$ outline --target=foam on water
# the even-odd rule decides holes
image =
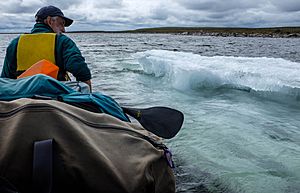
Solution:
[[[176,139],[170,143],[175,150],[175,154],[185,158],[181,163],[178,159],[180,174],[185,173],[194,176],[185,181],[186,177],[177,176],[181,182],[181,189],[187,188],[182,192],[205,192],[201,188],[204,183],[206,187],[218,187],[213,192],[249,192],[253,193],[268,192],[272,193],[291,192],[295,193],[300,191],[299,181],[300,177],[299,158],[299,116],[300,64],[279,58],[218,56],[209,57],[185,52],[177,52],[161,50],[150,50],[134,54],[145,74],[149,74],[158,81],[153,83],[165,86],[162,90],[170,90],[170,100],[175,101],[177,93],[181,93],[182,102],[178,102],[185,115],[185,124]],[[274,94],[281,103],[269,99],[274,99]],[[268,98],[255,97],[256,95],[263,96]]]
[[[298,63],[279,58],[253,57],[254,58],[246,57],[218,56],[211,57],[203,56],[191,53],[167,51],[163,50],[148,50],[150,51],[140,52],[133,55],[137,58],[145,73],[149,74],[153,74],[157,77],[162,77],[172,85],[175,89],[182,90],[196,90],[206,88],[234,88],[247,91],[279,93],[296,97],[300,97],[300,64]]]

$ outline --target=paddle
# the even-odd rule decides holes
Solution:
[[[184,117],[183,113],[177,110],[171,108],[165,107],[154,107],[142,109],[132,108],[122,107],[123,111],[134,118],[147,130],[158,136],[168,139],[169,139],[175,136],[179,131],[180,130],[183,123]]]

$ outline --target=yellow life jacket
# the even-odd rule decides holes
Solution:
[[[54,64],[56,64],[55,57],[55,44],[56,34],[54,33],[40,33],[36,34],[25,34],[21,35],[18,42],[17,51],[17,74],[20,74],[29,68],[34,64],[41,60],[45,59],[53,63]]]

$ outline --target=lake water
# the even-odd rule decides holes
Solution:
[[[300,39],[266,38],[210,37],[152,34],[83,34],[68,34],[78,45],[91,69],[93,76],[92,82],[94,91],[103,93],[111,96],[124,106],[140,107],[167,106],[178,109],[184,113],[185,121],[182,129],[175,138],[165,141],[174,154],[176,181],[176,192],[201,192],[292,193],[300,193]],[[0,34],[0,67],[2,68],[6,47],[11,39],[17,35]]]

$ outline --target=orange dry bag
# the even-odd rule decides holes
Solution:
[[[44,74],[54,78],[57,79],[57,77],[59,69],[56,65],[47,60],[43,59],[34,64],[19,76],[17,77],[20,78],[21,78],[38,74]]]

